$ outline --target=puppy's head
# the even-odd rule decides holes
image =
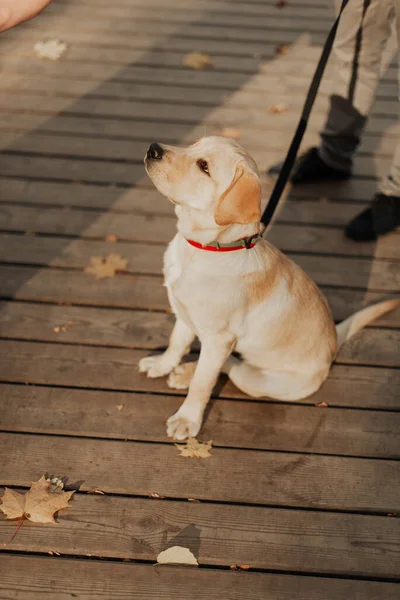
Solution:
[[[260,221],[260,212],[261,190],[256,166],[252,158],[234,141],[228,138],[213,136],[204,138],[187,148],[174,147],[155,143],[150,145],[145,158],[146,171],[159,191],[177,205],[190,207],[210,215],[217,225],[244,224]]]

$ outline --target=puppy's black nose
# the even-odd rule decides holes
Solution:
[[[158,144],[156,143],[152,143],[149,148],[147,152],[146,157],[148,160],[158,160],[162,159],[164,152],[163,148]]]

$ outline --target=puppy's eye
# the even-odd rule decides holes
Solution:
[[[209,172],[208,163],[204,160],[201,159],[197,161],[197,164],[201,171],[202,171],[208,175],[210,174]]]

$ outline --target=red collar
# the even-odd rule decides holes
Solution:
[[[260,234],[255,234],[255,235],[239,239],[233,242],[228,243],[216,242],[218,241],[211,242],[207,245],[203,245],[197,241],[186,238],[188,243],[197,248],[208,251],[217,252],[227,252],[244,249],[250,249],[254,247],[257,242],[260,238]]]

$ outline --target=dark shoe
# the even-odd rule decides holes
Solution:
[[[335,169],[326,164],[320,157],[316,147],[312,147],[298,158],[293,169],[290,180],[294,184],[308,183],[317,181],[330,180],[338,181],[347,179],[351,176],[351,172]],[[278,176],[283,165],[283,162],[273,166],[268,170],[268,174],[272,176]]]
[[[345,233],[348,238],[357,241],[369,241],[374,240],[379,236],[394,230],[400,225],[400,197],[381,194],[376,194],[372,202],[371,206],[367,208],[350,221],[346,228]]]

